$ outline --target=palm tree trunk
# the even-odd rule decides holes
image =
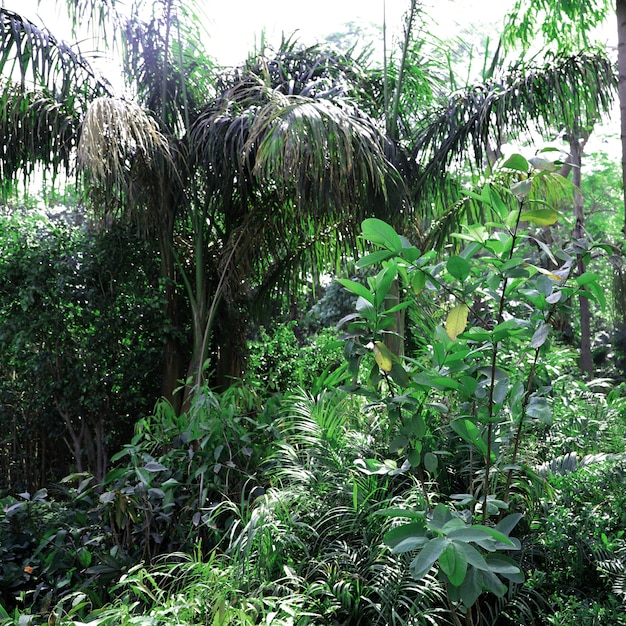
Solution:
[[[589,134],[584,131],[580,134],[574,131],[570,136],[570,152],[572,159],[573,184],[577,187],[574,196],[574,210],[575,224],[573,235],[575,239],[584,239],[584,203],[582,195],[579,191],[581,187],[581,173],[582,153]],[[589,377],[593,376],[593,363],[591,349],[591,316],[588,297],[580,295],[579,300],[580,328],[581,337],[580,350],[580,366],[583,373]],[[577,254],[577,275],[585,274],[586,269],[582,254]]]
[[[616,0],[617,31],[618,37],[618,90],[620,113],[622,156],[622,174],[624,201],[624,215],[625,219],[623,229],[624,234],[626,235],[626,0]]]

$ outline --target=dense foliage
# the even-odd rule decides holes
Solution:
[[[202,23],[194,0],[135,3],[129,16],[115,2],[67,1],[68,15],[110,41],[123,66],[125,98],[97,76],[83,56],[18,14],[0,6],[0,127],[9,139],[0,150],[0,188],[5,198],[43,171],[45,194],[69,174],[79,209],[42,213],[7,203],[0,230],[0,624],[39,625],[129,624],[481,626],[591,624],[626,626],[625,450],[626,300],[619,169],[609,156],[582,157],[595,128],[611,104],[618,76],[603,50],[574,47],[589,40],[587,26],[567,22],[567,45],[508,60],[504,51],[517,39],[527,48],[537,7],[546,12],[545,35],[552,38],[559,13],[573,18],[591,10],[587,3],[519,3],[495,52],[486,45],[479,78],[463,53],[471,42],[437,42],[428,32],[420,2],[410,0],[399,45],[378,65],[352,47],[302,46],[292,39],[258,50],[238,67],[221,69],[202,52]],[[525,132],[558,146],[527,155],[502,153]],[[594,24],[608,10],[591,11]]]

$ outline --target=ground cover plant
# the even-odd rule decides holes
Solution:
[[[437,42],[420,2],[409,0],[401,34],[391,48],[384,27],[382,65],[357,46],[300,45],[294,36],[271,48],[265,42],[238,67],[221,68],[204,53],[200,1],[136,1],[128,15],[117,2],[66,1],[69,21],[93,30],[96,46],[110,42],[121,65],[124,97],[98,76],[84,55],[13,10],[0,7],[0,194],[31,189],[43,168],[43,195],[53,201],[68,176],[66,200],[77,205],[52,217],[11,206],[0,222],[0,470],[0,609],[0,624],[144,624],[405,625],[622,624],[625,611],[624,396],[626,294],[622,258],[620,173],[609,158],[582,159],[590,137],[611,105],[619,75],[602,47],[589,48],[587,28],[613,8],[579,3],[518,3],[499,43],[474,32]],[[524,43],[539,6],[550,29],[567,16],[566,34],[531,58],[525,51],[511,59],[513,39]],[[562,147],[501,156],[522,132]]]
[[[487,215],[484,223],[463,228],[447,258],[421,252],[385,222],[371,219],[362,223],[362,236],[371,248],[356,264],[369,273],[363,280],[339,280],[356,298],[355,309],[340,322],[345,361],[332,375],[322,369],[314,388],[260,396],[258,383],[234,387],[222,394],[199,388],[188,412],[179,416],[165,400],[151,416],[137,422],[134,439],[112,458],[113,466],[99,485],[87,474],[70,476],[53,490],[5,497],[0,533],[3,556],[2,613],[4,623],[193,624],[557,624],[573,615],[620,625],[624,607],[624,457],[618,439],[625,406],[618,392],[607,394],[602,384],[578,382],[571,349],[561,344],[550,319],[580,293],[602,304],[596,276],[562,274],[574,250],[539,245],[543,260],[536,253],[540,228],[559,219],[558,200],[573,191],[543,156],[528,160],[515,154],[465,202],[479,202]],[[397,345],[399,314],[419,323],[420,344],[403,358],[387,346]],[[282,367],[287,360],[287,345],[276,343],[265,346]]]

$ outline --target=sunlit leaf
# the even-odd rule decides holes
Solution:
[[[454,341],[457,337],[460,334],[466,329],[467,324],[469,309],[467,305],[462,303],[457,305],[449,312],[445,323],[446,333],[450,339]]]

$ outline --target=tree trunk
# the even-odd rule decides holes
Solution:
[[[570,136],[570,152],[572,159],[572,181],[576,188],[574,195],[574,209],[575,225],[573,233],[574,238],[582,240],[585,236],[584,229],[584,203],[582,195],[579,191],[581,187],[581,166],[583,149],[589,135],[587,131],[579,132],[573,131]],[[580,325],[581,338],[580,347],[580,366],[583,373],[589,377],[593,376],[593,363],[591,349],[591,318],[589,301],[586,297],[581,295],[579,299]],[[581,276],[586,270],[583,254],[577,254],[577,274]]]
[[[618,91],[620,111],[620,119],[622,154],[622,174],[624,207],[624,215],[625,219],[623,229],[624,234],[626,235],[626,0],[616,0],[617,31],[618,39]]]

